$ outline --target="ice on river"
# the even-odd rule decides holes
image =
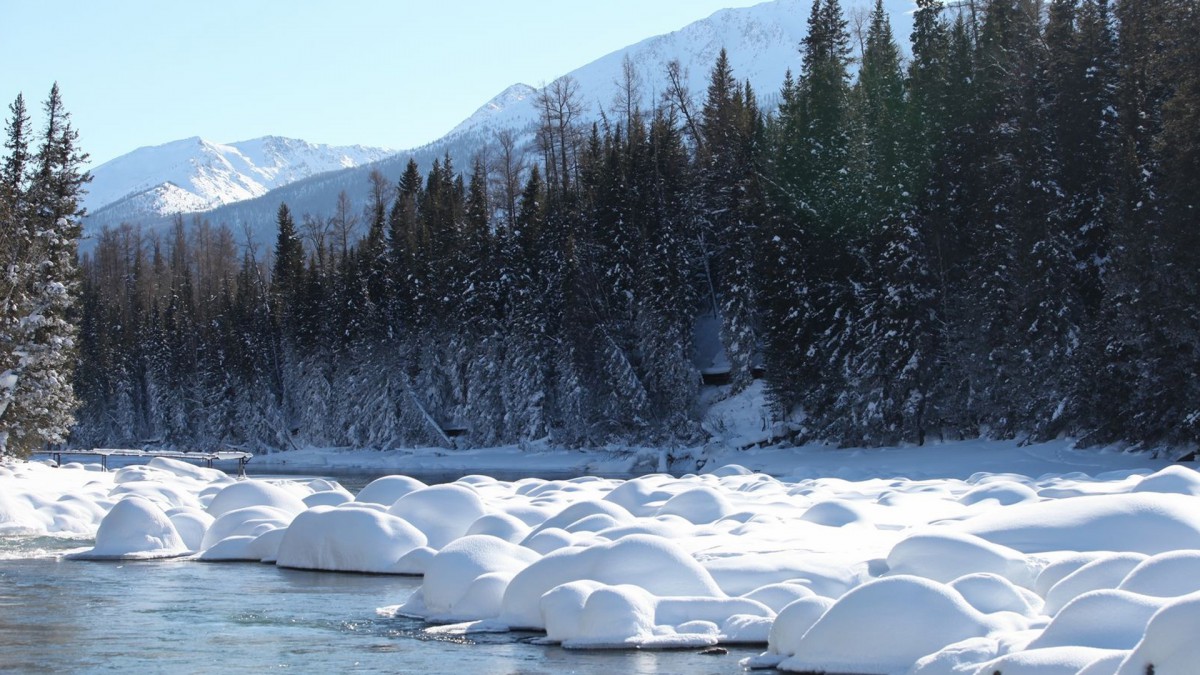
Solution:
[[[54,469],[34,462],[0,464],[0,534],[76,536],[95,540],[72,557],[140,559],[189,555],[201,560],[251,560],[316,570],[425,574],[421,589],[402,604],[379,610],[427,619],[441,632],[544,630],[543,642],[571,648],[659,649],[725,644],[761,644],[764,652],[745,666],[807,672],[947,674],[956,673],[1192,673],[1200,655],[1194,633],[1200,618],[1200,473],[1180,465],[1130,467],[1127,457],[1093,456],[1089,475],[1055,461],[1037,476],[991,471],[933,477],[930,450],[922,449],[922,479],[904,478],[903,453],[846,453],[834,477],[811,474],[784,480],[735,465],[681,478],[659,473],[632,479],[498,480],[478,475],[433,487],[408,477],[382,477],[355,498],[331,480],[237,480],[169,459],[105,473],[83,464]],[[941,461],[954,466],[956,449],[948,446]]]

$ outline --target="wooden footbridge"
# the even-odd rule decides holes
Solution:
[[[246,464],[254,457],[251,453],[238,451],[197,452],[189,451],[155,451],[132,449],[117,449],[98,448],[94,449],[69,449],[47,450],[43,453],[53,458],[57,464],[61,466],[63,457],[99,457],[103,468],[108,470],[108,457],[130,457],[152,459],[157,457],[189,461],[199,461],[209,468],[213,468],[214,462],[223,461],[236,461],[238,465],[238,475],[244,477]]]

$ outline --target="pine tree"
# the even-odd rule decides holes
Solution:
[[[292,311],[292,305],[296,298],[303,280],[304,262],[303,245],[299,238],[291,211],[285,203],[281,203],[277,213],[277,237],[274,252],[274,263],[272,277],[273,293],[281,314]]]
[[[792,87],[785,83],[779,115],[774,127],[775,149],[771,173],[774,222],[767,250],[768,276],[776,280],[766,304],[770,332],[765,353],[770,394],[778,414],[789,414],[799,405],[807,415],[812,433],[819,434],[828,421],[827,414],[842,390],[846,356],[852,348],[845,338],[855,312],[851,276],[857,263],[849,243],[856,235],[851,192],[840,187],[852,171],[850,137],[849,36],[838,0],[814,0],[803,48],[803,67],[800,78]]]
[[[911,131],[932,140],[937,136],[929,124],[931,111],[909,112],[906,105],[905,88],[899,53],[881,2],[877,2],[868,30],[859,78],[855,91],[860,116],[856,173],[865,199],[857,211],[861,230],[848,245],[861,249],[863,258],[855,275],[855,315],[841,339],[846,366],[844,391],[838,396],[823,433],[848,444],[893,444],[900,441],[923,443],[927,430],[929,386],[936,372],[936,336],[935,287],[927,241],[929,224],[920,200],[929,172],[924,148],[915,152],[906,134],[906,121],[919,120]],[[938,54],[929,43],[938,34],[937,9],[927,6],[917,11],[935,14],[917,19],[919,49],[912,69],[923,90],[911,105],[929,105],[941,83],[936,73]]]
[[[74,309],[78,287],[76,254],[83,212],[78,203],[90,176],[81,168],[88,158],[77,148],[78,132],[73,129],[55,83],[44,106],[45,124],[39,149],[30,166],[26,231],[17,237],[30,237],[25,260],[18,264],[17,284],[24,288],[16,312],[6,370],[0,379],[4,386],[4,400],[0,401],[0,419],[4,423],[7,451],[25,454],[46,444],[64,443],[74,422],[74,412],[78,404],[71,386],[75,368],[76,331]],[[10,139],[15,137],[18,113],[14,104],[14,120],[10,122]]]

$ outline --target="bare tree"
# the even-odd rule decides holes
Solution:
[[[315,258],[317,263],[317,269],[324,272],[326,268],[327,239],[333,226],[333,220],[305,213],[302,219],[302,226],[305,238],[311,242],[312,254]]]
[[[663,93],[663,100],[670,115],[681,114],[685,122],[685,127],[694,144],[700,149],[703,145],[703,137],[699,130],[699,126],[692,113],[694,106],[686,83],[687,75],[679,62],[676,58],[667,64],[667,88]]]
[[[491,169],[494,193],[499,201],[499,210],[503,212],[505,224],[511,228],[515,221],[521,189],[521,182],[525,167],[524,153],[518,146],[517,138],[510,129],[504,129],[496,133],[497,151],[493,157]]]
[[[382,222],[386,221],[387,207],[394,199],[394,188],[389,180],[377,169],[372,169],[369,175],[370,188],[369,201],[366,207],[368,218],[373,221],[377,219]]]
[[[576,120],[582,113],[578,81],[569,76],[563,76],[543,88],[538,96],[538,103],[542,111],[541,130],[540,138],[548,175],[546,180],[550,184],[558,183],[565,194],[569,189],[577,154],[579,137]]]
[[[627,129],[632,128],[634,117],[640,106],[642,94],[642,85],[641,80],[631,56],[626,52],[622,62],[622,70],[620,78],[614,82],[618,88],[614,103],[614,114],[624,118]]]
[[[848,19],[850,31],[853,38],[858,44],[858,56],[860,63],[865,53],[868,34],[873,10],[869,7],[865,5],[858,5],[851,8],[848,13]]]
[[[349,197],[344,189],[338,195],[335,213],[332,224],[339,246],[338,252],[343,258],[348,254],[352,237],[359,223],[359,217],[353,213],[353,208]]]

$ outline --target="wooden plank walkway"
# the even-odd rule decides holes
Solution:
[[[94,448],[96,449],[74,449],[48,450],[42,453],[53,457],[57,465],[62,465],[62,457],[76,457],[81,456],[100,457],[102,466],[108,470],[108,457],[140,457],[150,459],[157,457],[190,461],[203,461],[206,467],[212,468],[215,461],[238,461],[239,476],[244,477],[246,464],[254,457],[251,453],[235,451],[201,452],[179,451],[151,451],[131,449]]]

